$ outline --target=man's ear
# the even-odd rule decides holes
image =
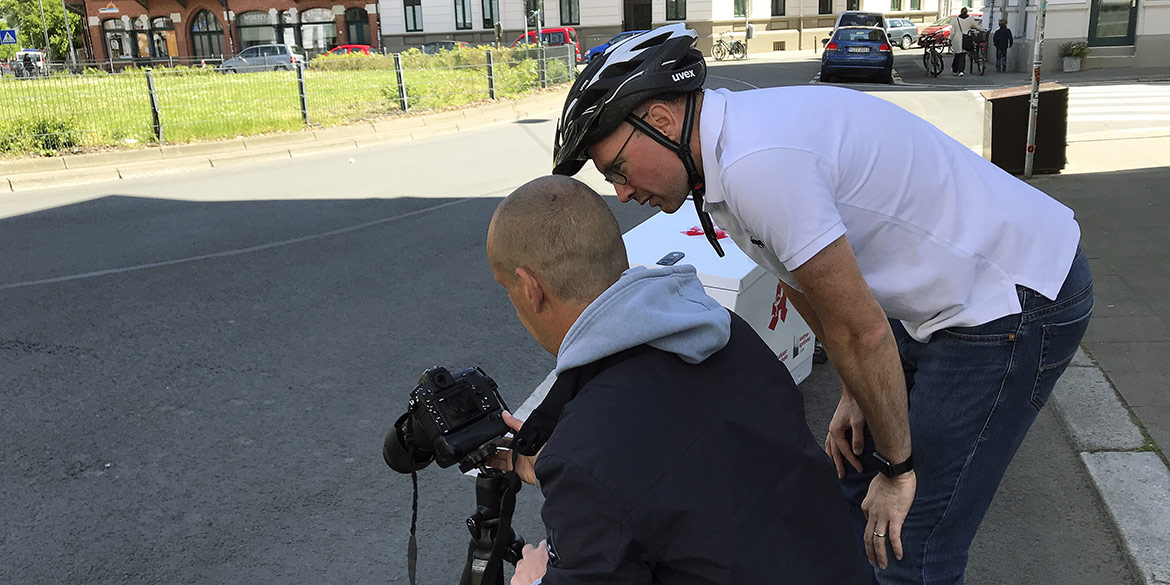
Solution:
[[[677,115],[671,105],[665,102],[657,101],[652,101],[647,111],[646,121],[652,126],[670,139],[677,142],[681,131],[681,124]]]
[[[534,313],[538,313],[544,305],[546,298],[546,292],[543,285],[537,277],[528,269],[524,267],[516,267],[515,273],[519,281],[522,294],[522,302],[527,303],[529,309]]]

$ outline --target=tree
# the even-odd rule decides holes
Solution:
[[[0,60],[8,60],[14,57],[16,50],[16,45],[0,45]],[[6,19],[2,16],[0,16],[0,30],[6,29],[10,28]]]
[[[45,35],[41,18],[40,5],[37,0],[0,0],[0,16],[18,29],[18,41],[22,47],[43,49]],[[60,0],[44,0],[44,21],[48,28],[50,45],[48,59],[61,61],[68,58],[69,52],[70,35],[75,35],[80,29],[81,17],[71,12],[69,16],[69,31],[67,31],[62,6]]]

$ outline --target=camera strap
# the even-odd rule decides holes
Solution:
[[[517,474],[513,472],[506,472],[502,477],[505,483],[504,491],[501,497],[500,513],[496,530],[496,534],[489,559],[484,571],[481,583],[488,584],[503,583],[502,567],[504,550],[510,545],[513,538],[512,519],[515,509],[516,495],[521,487],[521,482]]]
[[[410,535],[408,543],[408,576],[410,585],[416,585],[417,548],[416,529],[416,524],[418,512],[418,489],[417,472],[412,465],[411,475],[413,491],[412,504],[412,515],[410,529]],[[410,461],[414,461],[414,442],[408,437],[407,443],[409,446]]]

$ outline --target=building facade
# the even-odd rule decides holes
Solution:
[[[1049,0],[1046,7],[1044,39],[1042,47],[1042,72],[1060,71],[1062,64],[1058,52],[1059,46],[1066,42],[1085,41],[1090,46],[1089,54],[1082,64],[1083,68],[1164,67],[1170,70],[1170,0]],[[1039,0],[1000,0],[987,8],[994,11],[997,18],[988,22],[997,22],[999,17],[1007,18],[1009,27],[1017,38],[1014,52],[1008,52],[1011,63],[1017,71],[1029,71],[1032,67],[1039,20]]]
[[[646,29],[674,22],[684,22],[699,34],[699,46],[706,54],[720,34],[743,39],[749,22],[755,34],[749,44],[756,51],[812,49],[832,28],[838,14],[846,10],[870,10],[909,18],[915,22],[927,23],[936,19],[940,0],[537,0],[380,0],[384,46],[390,50],[417,45],[436,40],[462,40],[472,42],[488,42],[494,39],[493,24],[499,22],[503,30],[502,41],[508,45],[536,22],[530,16],[526,22],[525,15],[540,9],[543,27],[573,26],[578,32],[582,51],[602,43],[620,31]]]
[[[86,46],[89,60],[119,66],[214,60],[233,55],[252,45],[275,43],[285,43],[301,46],[310,57],[341,44],[367,44],[377,48],[381,38],[376,5],[363,0],[110,0],[105,1],[83,0],[72,4],[71,9],[84,15]]]

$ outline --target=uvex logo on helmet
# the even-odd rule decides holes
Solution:
[[[693,70],[687,70],[676,73],[674,73],[671,77],[674,82],[678,82],[689,78],[693,78],[697,76]]]

